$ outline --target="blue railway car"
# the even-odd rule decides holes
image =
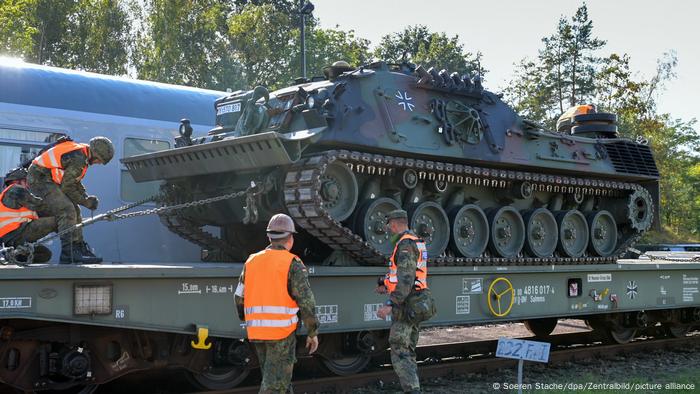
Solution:
[[[0,177],[21,162],[32,158],[45,145],[62,135],[67,135],[79,142],[85,142],[95,135],[107,136],[115,144],[115,159],[105,166],[95,166],[88,171],[84,184],[89,193],[100,197],[100,212],[148,197],[158,192],[159,183],[136,184],[118,159],[120,158],[169,148],[178,127],[180,118],[189,118],[196,133],[203,133],[214,126],[214,101],[227,93],[61,69],[25,63],[14,59],[0,58]],[[200,260],[200,248],[183,240],[166,229],[155,215],[107,225],[97,224],[86,230],[86,239],[107,262],[179,262]],[[51,246],[55,257],[60,246],[55,240]],[[92,214],[83,207],[83,218]]]

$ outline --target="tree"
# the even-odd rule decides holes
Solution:
[[[36,4],[35,0],[6,0],[0,3],[0,54],[12,56],[26,57],[32,53],[33,45],[33,37],[39,32],[36,27],[35,14]]]
[[[449,38],[444,32],[440,33],[432,32],[425,25],[407,26],[402,32],[387,35],[383,37],[374,53],[375,57],[389,62],[396,63],[407,61],[422,65],[426,68],[433,67],[463,74],[472,74],[477,72],[486,73],[480,69],[480,53],[475,55],[465,50],[458,35]]]
[[[175,84],[182,84],[204,88],[220,89],[241,87],[240,80],[236,77],[238,73],[229,53],[227,37],[227,16],[233,11],[228,1],[222,0],[204,0],[200,1],[186,0],[148,0],[144,8],[146,14],[143,27],[137,34],[136,43],[133,60],[139,78]]]
[[[351,65],[356,66],[367,63],[371,56],[369,50],[369,40],[356,37],[353,30],[347,31],[332,29],[322,29],[313,27],[307,32],[306,47],[306,58],[309,75],[314,75],[318,76],[322,75],[323,68],[337,61],[342,60],[347,62]],[[291,56],[291,75],[298,75],[298,70],[300,70],[300,57],[298,44],[294,43],[293,52]]]
[[[544,46],[539,52],[537,60],[524,60],[516,71],[517,79],[506,91],[517,110],[524,113],[539,116],[534,120],[554,128],[558,116],[571,106],[591,101],[596,93],[595,77],[602,59],[594,53],[605,45],[605,41],[593,37],[593,23],[588,17],[587,7],[584,3],[570,20],[562,16],[553,35],[542,39]],[[528,97],[527,101],[513,101],[519,97]]]
[[[12,55],[22,56],[27,61],[62,67],[81,69],[112,74],[122,74],[126,73],[127,55],[130,44],[129,36],[130,22],[127,16],[126,2],[118,0],[8,0],[0,5],[0,42],[2,50]]]

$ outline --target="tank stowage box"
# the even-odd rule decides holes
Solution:
[[[266,244],[264,225],[273,214],[287,211],[301,228],[294,249],[312,264],[343,265],[382,265],[391,251],[390,236],[385,225],[385,213],[400,207],[408,211],[411,229],[426,240],[432,265],[509,265],[591,263],[612,263],[658,220],[658,170],[648,145],[618,137],[615,114],[574,112],[563,130],[554,133],[520,117],[496,95],[483,89],[480,79],[408,64],[392,65],[379,62],[355,69],[341,68],[329,73],[330,79],[302,83],[272,92],[260,86],[248,92],[237,92],[216,101],[217,127],[204,137],[192,138],[185,119],[175,149],[122,159],[136,181],[164,180],[163,193],[166,205],[247,190],[244,196],[162,215],[161,220],[173,231],[202,246],[211,258],[240,259]],[[202,230],[207,224],[222,228],[220,238]]]

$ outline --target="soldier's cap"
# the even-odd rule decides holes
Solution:
[[[267,229],[266,229],[268,237],[271,239],[277,239],[284,238],[288,236],[292,233],[296,233],[295,227],[292,218],[285,214],[279,214],[273,215],[268,224]]]
[[[408,219],[408,216],[406,211],[401,209],[395,209],[397,210],[390,211],[387,215],[387,221],[394,219]]]
[[[27,177],[28,173],[26,169],[21,167],[11,169],[5,176],[3,181],[6,186],[12,181],[15,181],[24,179]]]

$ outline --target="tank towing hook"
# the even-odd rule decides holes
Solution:
[[[206,342],[208,338],[209,331],[208,326],[200,325],[196,325],[196,329],[197,339],[195,343],[195,341],[191,341],[192,348],[202,350],[209,350],[212,346],[212,342]]]

